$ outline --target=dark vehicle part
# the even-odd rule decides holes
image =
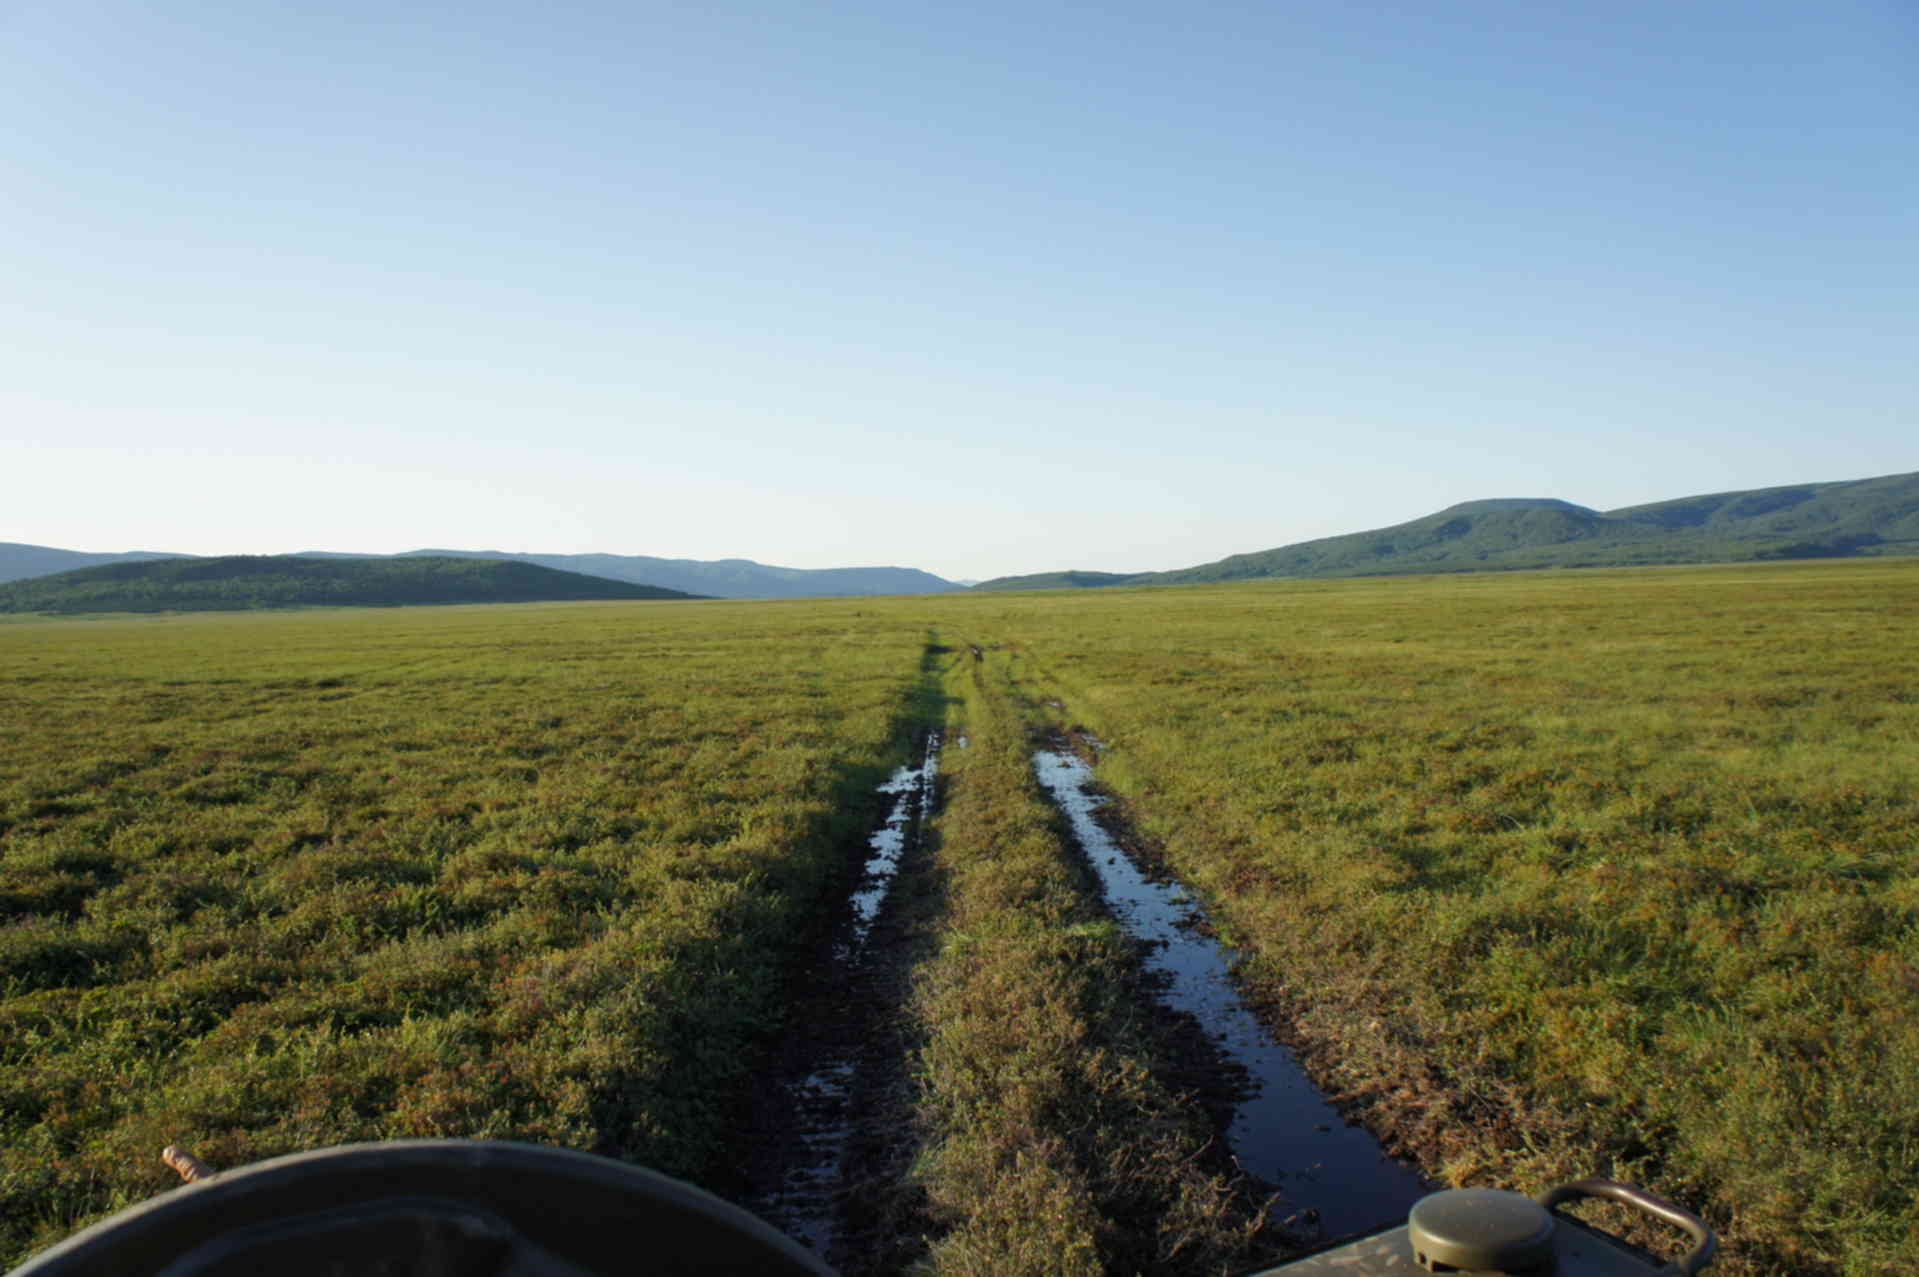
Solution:
[[[388,1277],[594,1277],[613,1274],[765,1274],[769,1277],[833,1277],[831,1270],[802,1247],[741,1208],[663,1174],[580,1152],[497,1141],[425,1140],[353,1145],[285,1156],[191,1182],[95,1224],[15,1269],[12,1277],[73,1277],[102,1274],[192,1277],[384,1275]]]
[[[155,1277],[334,1277],[346,1273],[404,1277],[594,1277],[747,1273],[776,1277],[835,1277],[823,1261],[743,1209],[666,1175],[588,1154],[506,1141],[424,1140],[352,1145],[278,1158],[217,1175],[184,1151],[170,1146],[163,1156],[189,1183],[87,1228],[14,1270],[12,1277],[78,1277],[82,1274],[151,1274]],[[1517,1277],[1691,1277],[1710,1263],[1717,1241],[1699,1218],[1633,1186],[1589,1178],[1553,1189],[1536,1200],[1494,1189],[1449,1190],[1422,1198],[1405,1223],[1262,1270],[1256,1277],[1414,1277],[1431,1272]],[[1688,1232],[1695,1243],[1691,1253],[1671,1265],[1552,1208],[1586,1196],[1628,1204]]]
[[[1406,1223],[1312,1253],[1261,1272],[1253,1277],[1417,1277],[1431,1273],[1457,1273],[1480,1277],[1693,1277],[1709,1264],[1717,1249],[1716,1237],[1702,1219],[1637,1187],[1594,1177],[1557,1187],[1534,1200],[1517,1193],[1488,1189],[1457,1189],[1430,1194],[1414,1205]],[[1587,1196],[1624,1203],[1685,1231],[1693,1240],[1693,1248],[1680,1260],[1666,1262],[1553,1208]]]

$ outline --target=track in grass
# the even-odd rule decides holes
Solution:
[[[1230,1068],[1242,1069],[1251,1083],[1226,1132],[1234,1158],[1244,1170],[1281,1190],[1285,1217],[1278,1222],[1292,1235],[1327,1240],[1360,1232],[1402,1216],[1427,1188],[1417,1172],[1389,1158],[1369,1130],[1346,1122],[1305,1073],[1292,1054],[1254,1017],[1231,976],[1235,956],[1213,936],[1203,911],[1179,883],[1147,874],[1095,816],[1108,800],[1095,791],[1092,769],[1062,740],[1034,754],[1035,774],[1068,821],[1074,836],[1102,884],[1108,906],[1128,933],[1153,947],[1145,968],[1164,980],[1163,1000],[1174,1012],[1195,1016]]]
[[[885,1023],[895,1020],[899,999],[897,957],[880,922],[903,863],[919,849],[934,796],[942,739],[937,729],[924,731],[917,762],[900,766],[878,790],[891,804],[867,842],[865,862],[843,918],[839,919],[826,943],[824,959],[796,994],[778,1083],[768,1088],[760,1103],[761,1153],[748,1206],[774,1225],[846,1268],[859,1268],[906,1239],[852,1239],[864,1230],[848,1210],[854,1186],[871,1175],[853,1162],[873,1159],[858,1137],[880,1119],[871,1098],[897,1082],[900,1052],[890,1048]]]
[[[1885,1064],[1919,1057],[1919,864],[1911,834],[1919,808],[1919,559],[1887,562],[1264,585],[1187,591],[1103,591],[996,605],[965,637],[1002,655],[1023,700],[1071,704],[1074,723],[1111,742],[1098,771],[1135,823],[1247,956],[1242,974],[1317,1079],[1391,1143],[1447,1182],[1535,1189],[1597,1171],[1636,1181],[1702,1211],[1727,1242],[1718,1266],[1732,1276],[1919,1270],[1914,1149],[1919,1073]]]
[[[97,1217],[172,1186],[154,1151],[176,1141],[221,1167],[349,1141],[447,1136],[515,1139],[614,1154],[732,1195],[742,1180],[744,1112],[783,1024],[793,970],[807,960],[821,900],[846,899],[847,854],[870,829],[873,789],[899,760],[902,697],[911,694],[923,628],[841,607],[631,603],[11,623],[0,637],[0,1270]]]

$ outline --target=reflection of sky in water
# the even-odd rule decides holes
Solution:
[[[835,1244],[838,1213],[834,1199],[850,1129],[849,1098],[857,1074],[852,1042],[836,1041],[842,1052],[823,1052],[811,1073],[786,1088],[799,1132],[799,1147],[792,1152],[782,1186],[753,1207],[768,1221],[823,1255]],[[843,987],[860,968],[867,939],[895,878],[913,820],[922,815],[936,774],[941,738],[935,731],[928,736],[922,761],[916,766],[900,766],[876,792],[893,797],[885,822],[870,837],[860,885],[851,898],[852,916],[843,936],[832,945],[833,967],[823,978]]]
[[[929,789],[937,770],[940,736],[930,732],[922,762],[917,766],[900,766],[876,792],[895,797],[885,823],[869,838],[869,854],[863,870],[863,885],[851,898],[855,921],[852,949],[860,948],[893,882],[906,841],[907,831],[922,793]]]
[[[789,1089],[801,1130],[798,1150],[778,1197],[767,1205],[768,1213],[787,1232],[822,1255],[832,1242],[835,1212],[832,1198],[848,1133],[846,1105],[855,1069],[850,1061],[838,1060],[828,1062]]]
[[[1310,1208],[1318,1212],[1324,1237],[1331,1238],[1399,1220],[1425,1190],[1415,1172],[1387,1158],[1369,1131],[1346,1123],[1316,1090],[1287,1049],[1273,1040],[1241,1000],[1230,978],[1231,952],[1192,926],[1204,915],[1177,884],[1150,883],[1092,816],[1105,799],[1087,792],[1092,770],[1072,753],[1042,750],[1035,754],[1036,775],[1068,818],[1075,835],[1101,879],[1110,908],[1130,934],[1156,944],[1145,965],[1171,978],[1165,1000],[1175,1009],[1194,1014],[1223,1051],[1251,1074],[1257,1093],[1241,1101],[1228,1133],[1233,1153],[1246,1170],[1278,1187],[1286,1195],[1279,1214]]]

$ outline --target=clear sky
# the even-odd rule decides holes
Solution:
[[[9,0],[0,24],[0,539],[77,549],[215,553],[448,548],[752,558],[799,568],[897,563],[960,578],[1065,568],[1159,570],[1414,518],[1463,499],[1549,495],[1604,509],[1681,495],[1919,470],[1919,10],[1905,0],[1520,0],[746,4]]]

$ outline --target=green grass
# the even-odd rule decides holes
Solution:
[[[905,709],[924,635],[899,623],[776,606],[614,604],[65,622],[9,627],[0,646],[0,1191],[0,1262],[9,1266],[88,1220],[168,1186],[156,1152],[176,1140],[219,1167],[347,1140],[446,1135],[510,1137],[614,1153],[724,1188],[736,1159],[736,1111],[779,1019],[789,962],[870,814],[871,788],[903,754]]]
[[[936,871],[945,877],[947,903],[935,935],[938,954],[919,971],[915,1007],[925,1044],[920,1055],[924,1146],[917,1174],[945,1231],[932,1248],[929,1270],[940,1274],[1202,1273],[1243,1269],[1252,1262],[1251,1213],[1226,1178],[1203,1168],[1202,1154],[1213,1133],[1203,1112],[1160,1082],[1170,1064],[1138,989],[1137,956],[1098,903],[1097,892],[1033,779],[1029,730],[1033,709],[1009,685],[999,656],[975,662],[963,651],[947,671],[949,744],[945,754],[947,799],[935,825]]]
[[[1013,644],[1026,693],[1053,697],[1114,747],[1099,770],[1252,956],[1255,975],[1337,1041],[1354,1092],[1377,1091],[1390,1052],[1446,1071],[1457,1091],[1508,1091],[1564,1137],[1559,1155],[1457,1143],[1451,1176],[1536,1189],[1539,1177],[1611,1167],[1709,1208],[1734,1243],[1727,1271],[1893,1271],[1919,1263],[1919,1020],[1912,1014],[1919,985],[1919,564],[1837,565],[1313,584],[1054,596],[981,608],[959,639]]]
[[[973,744],[946,754],[951,794],[933,849],[945,908],[911,1005],[922,1054],[919,1171],[936,1223],[931,1263],[944,1271],[1173,1271],[1223,1255],[1232,1231],[1215,1183],[1192,1173],[1192,1116],[1156,1082],[1157,1026],[1141,1015],[1125,945],[1101,922],[1029,777],[1023,736],[1034,714],[1084,724],[1110,743],[1099,772],[1227,931],[1323,1076],[1450,1180],[1521,1187],[1610,1170],[1705,1210],[1728,1239],[1724,1273],[1886,1273],[1919,1267],[1919,694],[1919,561],[1878,561],[790,603],[606,604],[9,622],[0,629],[0,1261],[11,1263],[91,1218],[168,1186],[156,1149],[177,1139],[219,1166],[342,1140],[428,1134],[511,1136],[617,1153],[724,1188],[738,1152],[740,1101],[779,1022],[792,962],[924,708],[927,634],[942,642],[952,722]]]

